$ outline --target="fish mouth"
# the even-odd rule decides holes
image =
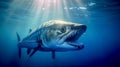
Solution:
[[[77,30],[75,26],[75,28],[72,32],[72,33],[67,36],[65,40],[66,43],[67,41],[68,45],[69,45],[74,47],[78,49],[80,49],[84,48],[84,44],[82,43],[77,42],[77,41],[82,34],[86,31],[86,25],[81,25],[83,26],[79,25],[81,26],[77,26]],[[71,32],[71,31],[70,30],[70,32]]]

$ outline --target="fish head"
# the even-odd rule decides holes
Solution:
[[[79,38],[86,30],[87,26],[86,28],[86,25],[82,24],[67,22],[63,21],[56,20],[58,21],[48,21],[50,22],[45,24],[41,26],[43,27],[41,28],[44,28],[42,33],[41,36],[42,41],[45,47],[46,46],[48,48],[50,48],[54,50],[62,51],[63,49],[63,51],[72,50],[77,50],[82,49],[84,48],[84,44],[81,44],[76,42]]]

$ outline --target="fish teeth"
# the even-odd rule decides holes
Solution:
[[[73,31],[75,32],[71,34],[67,37],[70,38],[71,38],[79,34],[79,31]]]

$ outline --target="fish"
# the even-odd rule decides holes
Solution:
[[[84,44],[82,43],[77,42],[77,41],[84,32],[85,34],[85,32],[87,28],[87,26],[83,24],[81,24],[70,22],[59,20],[52,20],[45,22],[39,26],[36,30],[32,31],[32,29],[29,30],[29,34],[23,39],[21,41],[21,39],[18,33],[15,34],[17,34],[18,44],[18,48],[19,58],[21,58],[21,52],[22,48],[27,48],[27,53],[29,56],[30,57],[34,55],[37,51],[50,52],[52,53],[52,59],[55,59],[56,54],[54,53],[56,52],[62,52],[69,51],[80,50],[84,48]]]

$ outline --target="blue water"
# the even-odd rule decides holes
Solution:
[[[38,7],[32,6],[31,6],[34,1],[35,0],[0,0],[0,67],[120,67],[120,1],[110,0],[64,0],[66,2],[64,7],[62,1],[58,0],[61,5],[60,5],[58,10],[59,12],[54,11],[54,5],[53,5],[48,9],[50,10],[44,10],[46,8],[41,8],[45,11],[43,11],[39,12],[40,8],[36,9]],[[61,52],[56,52],[56,58],[54,61],[51,57],[51,53],[49,52],[38,52],[30,58],[29,59],[25,49],[22,50],[22,56],[20,60],[18,56],[17,40],[16,33],[17,31],[20,35],[22,39],[23,38],[28,34],[30,28],[33,29],[37,28],[39,25],[50,20],[62,20],[67,21],[84,24],[87,25],[87,29],[86,33],[82,36],[80,37],[79,41],[85,44],[85,48],[84,49],[79,51]],[[34,10],[38,10],[38,13]]]

